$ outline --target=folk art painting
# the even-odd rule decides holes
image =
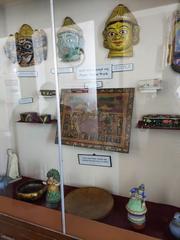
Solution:
[[[61,101],[62,102],[61,111],[62,144],[69,145],[106,150],[127,153],[129,152],[131,125],[132,112],[133,110],[134,88],[125,88],[123,89],[97,89],[96,97],[92,97],[88,90],[80,89],[67,89],[62,90]],[[56,143],[58,142],[57,135],[56,137]]]

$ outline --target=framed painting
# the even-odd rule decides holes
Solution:
[[[134,88],[124,88],[120,89],[66,89],[62,90],[61,99],[61,114],[62,144],[105,150],[127,153],[129,152],[131,125],[131,120],[132,116],[134,95]]]

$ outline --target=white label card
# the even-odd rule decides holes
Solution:
[[[28,98],[23,98],[19,99],[19,104],[28,104],[33,102],[33,98],[31,97],[26,97]]]
[[[133,63],[129,63],[127,64],[113,64],[112,67],[112,72],[118,72],[133,71],[134,69],[134,64]]]
[[[97,66],[96,71],[96,78],[99,79],[111,79],[112,77],[112,71],[110,63],[109,65],[101,65]]]
[[[58,74],[71,73],[73,73],[73,68],[71,67],[66,67],[62,68],[58,68],[57,71]],[[53,67],[50,72],[53,74],[55,74],[55,70]]]
[[[84,86],[84,88],[103,88],[103,82],[101,81],[98,81],[90,83],[85,83]]]
[[[78,156],[79,164],[82,165],[98,166],[105,167],[112,167],[111,158],[111,156],[101,155],[96,155],[92,154],[94,155],[88,154],[78,154]]]
[[[107,65],[100,65],[93,69],[94,68],[77,68],[76,75],[77,79],[81,80],[85,80],[102,79],[111,79],[112,77],[112,72],[111,65],[109,64]]]
[[[17,77],[37,77],[38,76],[38,72],[36,71],[17,71],[16,73]]]

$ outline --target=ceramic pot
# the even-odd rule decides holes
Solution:
[[[174,219],[170,222],[169,227],[170,231],[173,236],[177,239],[180,239],[180,224],[177,223],[175,219]]]

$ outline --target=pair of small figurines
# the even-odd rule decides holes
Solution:
[[[47,206],[51,208],[57,208],[59,204],[61,197],[59,186],[60,184],[60,176],[59,171],[55,169],[50,169],[47,174],[47,178],[48,178],[46,182],[43,183],[47,185],[46,203]]]

